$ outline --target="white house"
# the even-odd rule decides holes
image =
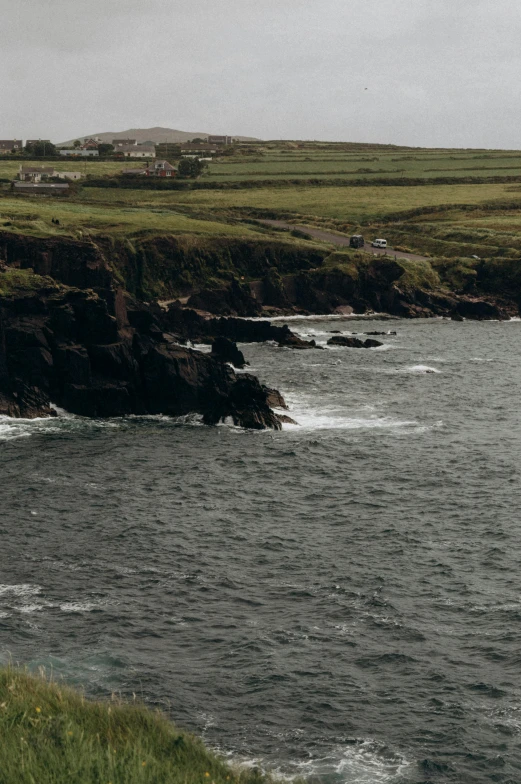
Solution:
[[[21,165],[19,168],[18,177],[20,181],[37,183],[48,180],[50,178],[57,178],[71,180],[77,180],[81,179],[82,175],[80,172],[74,171],[59,171],[52,167],[38,167]]]
[[[123,145],[117,147],[115,151],[117,154],[121,154],[127,158],[142,158],[147,159],[156,157],[156,153],[155,146],[151,145]]]
[[[61,171],[55,170],[54,176],[61,179],[72,180],[78,180],[82,178],[83,174],[77,171]]]

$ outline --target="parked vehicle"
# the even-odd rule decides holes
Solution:
[[[350,237],[350,247],[355,248],[363,248],[365,243],[364,244],[364,239],[362,235],[354,235]]]
[[[387,240],[383,239],[379,238],[381,239],[376,239],[372,241],[371,246],[377,248],[387,248]]]

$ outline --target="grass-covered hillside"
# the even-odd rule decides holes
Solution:
[[[233,769],[205,747],[201,741],[177,728],[164,716],[137,705],[112,702],[94,702],[86,700],[84,696],[60,684],[52,683],[13,669],[0,670],[0,782],[6,784],[193,784],[260,784],[268,779],[255,770]]]
[[[325,258],[334,248],[333,243],[292,235],[252,221],[261,217],[280,218],[300,226],[313,226],[343,234],[362,233],[367,240],[382,236],[399,252],[409,251],[433,260],[442,259],[515,259],[521,256],[521,151],[415,149],[382,145],[305,142],[256,142],[233,145],[210,163],[208,171],[198,180],[162,182],[160,190],[152,187],[155,183],[115,177],[126,164],[118,161],[78,162],[92,178],[73,189],[67,198],[15,196],[6,184],[0,191],[0,232],[36,238],[72,238],[95,243],[105,250],[114,244],[114,261],[122,273],[132,275],[132,290],[141,290],[136,282],[145,263],[143,292],[186,293],[191,285],[218,285],[233,274],[238,257],[237,276],[253,279],[264,265],[244,263],[264,253],[267,265],[278,265],[281,254],[271,255],[271,243],[283,241],[292,254],[302,252],[303,266],[307,268],[310,253],[318,252]],[[14,176],[19,159],[0,161],[0,175]],[[155,242],[155,238],[176,237],[179,243]],[[129,260],[116,249],[128,242]],[[72,161],[58,163],[63,168],[75,168]],[[291,261],[292,272],[298,267],[298,261]]]

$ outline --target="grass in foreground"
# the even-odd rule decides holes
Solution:
[[[9,668],[0,671],[0,784],[178,784],[261,784],[270,780],[256,770],[235,770],[205,748],[200,740],[178,729],[162,715],[137,705],[88,701],[73,689]]]

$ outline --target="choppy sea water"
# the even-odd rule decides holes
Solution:
[[[33,422],[0,419],[0,659],[45,666],[95,695],[117,692],[163,707],[178,723],[204,736],[207,743],[233,758],[337,784],[448,782],[521,782],[521,535],[520,322],[291,320],[291,328],[324,344],[332,330],[351,332],[397,329],[378,350],[291,351],[266,344],[242,346],[255,374],[283,391],[300,426],[287,426],[282,433],[250,432],[226,426],[206,428],[190,417],[180,422],[162,418],[92,421],[69,417]]]

